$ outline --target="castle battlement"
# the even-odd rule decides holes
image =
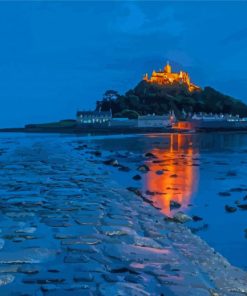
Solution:
[[[177,73],[173,73],[172,70],[171,66],[168,61],[167,63],[163,70],[157,71],[153,71],[151,76],[152,77],[148,78],[148,74],[144,75],[143,80],[150,83],[154,83],[162,85],[170,85],[179,83],[180,84],[185,84],[188,88],[188,90],[192,92],[193,91],[200,90],[201,88],[192,83],[191,83],[190,79],[189,74],[183,71],[181,71]]]

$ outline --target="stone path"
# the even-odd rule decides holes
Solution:
[[[18,140],[11,142],[6,140],[1,142],[0,171],[0,220],[0,295],[35,295],[39,296],[82,295],[201,295],[247,295],[247,277],[246,273],[232,266],[198,237],[193,235],[186,227],[176,223],[164,221],[164,216],[151,206],[110,179],[105,166],[94,161],[92,156],[78,149],[78,141],[43,137],[43,140],[33,139],[26,141]]]

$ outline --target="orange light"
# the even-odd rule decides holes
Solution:
[[[153,71],[151,76],[149,80],[147,73],[144,77],[143,80],[150,83],[154,83],[162,85],[169,85],[178,84],[183,84],[187,85],[189,91],[192,92],[197,90],[201,90],[201,88],[192,83],[191,84],[190,78],[188,73],[181,71],[178,73],[172,72],[172,69],[168,62],[168,64],[164,67],[164,69],[165,70],[156,72],[157,71]]]
[[[195,153],[197,152],[192,145],[192,135],[180,134],[170,134],[170,144],[169,148],[159,149],[154,149],[150,152],[157,156],[158,160],[162,161],[161,163],[155,162],[148,162],[147,164],[151,171],[146,175],[145,184],[145,189],[151,192],[155,192],[155,195],[152,196],[153,200],[158,207],[160,207],[162,212],[170,217],[176,210],[170,211],[170,201],[172,200],[180,203],[182,207],[178,210],[182,210],[187,207],[190,202],[191,198],[197,187],[199,170],[197,166],[192,165],[193,160],[192,159]],[[164,169],[163,175],[158,175],[156,172]]]

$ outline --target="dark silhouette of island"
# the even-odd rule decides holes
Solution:
[[[136,118],[140,115],[153,114],[161,115],[167,113],[172,109],[176,111],[183,111],[193,113],[203,112],[208,113],[239,115],[241,117],[247,117],[247,105],[241,101],[227,95],[221,93],[211,87],[206,87],[203,89],[192,91],[189,90],[186,84],[175,83],[170,85],[161,85],[157,83],[150,83],[144,80],[143,80],[134,88],[128,91],[124,95],[120,95],[117,91],[111,90],[106,91],[102,99],[97,102],[96,109],[100,109],[104,111],[111,109],[114,117],[121,117]]]

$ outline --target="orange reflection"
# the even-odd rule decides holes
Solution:
[[[144,188],[151,192],[148,194],[154,194],[152,197],[156,205],[161,208],[162,212],[167,215],[170,216],[178,210],[180,211],[186,209],[190,203],[190,201],[197,188],[199,171],[198,167],[197,150],[193,145],[193,135],[179,134],[169,134],[170,140],[169,147],[165,147],[164,149],[153,149],[151,152],[156,155],[157,159],[146,161],[151,171],[146,175]],[[172,200],[181,203],[181,208],[170,210],[170,201]]]

